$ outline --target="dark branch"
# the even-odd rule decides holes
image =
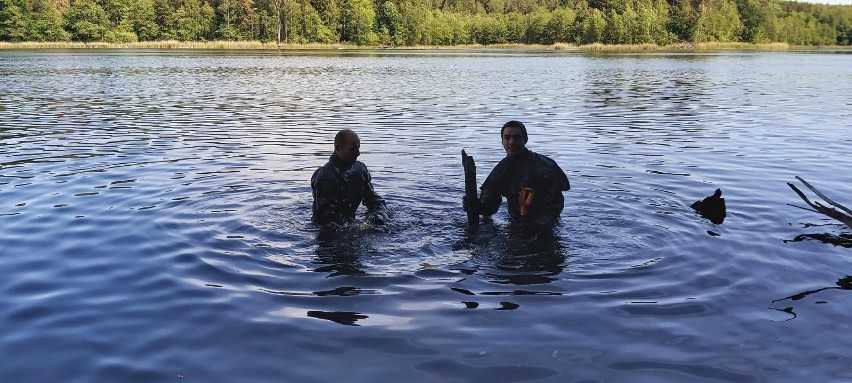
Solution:
[[[831,205],[843,210],[843,212],[836,209],[824,205],[818,201],[814,202],[810,201],[801,190],[791,183],[787,183],[798,196],[805,202],[816,211],[839,221],[852,228],[852,211],[844,206],[832,200],[826,196],[800,177],[796,176],[805,186]],[[848,215],[844,213],[846,211]]]

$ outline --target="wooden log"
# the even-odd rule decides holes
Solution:
[[[464,169],[465,183],[465,198],[472,200],[477,200],[478,198],[476,179],[476,169],[475,162],[472,156],[468,156],[464,150],[462,150],[462,164]],[[471,208],[467,213],[468,223],[471,227],[479,224],[479,212]]]

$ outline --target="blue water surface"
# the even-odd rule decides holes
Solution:
[[[840,382],[852,380],[852,249],[802,235],[849,235],[852,229],[808,209],[785,183],[792,182],[816,199],[795,177],[799,175],[838,202],[852,207],[852,55],[811,53],[586,54],[545,52],[322,52],[311,54],[250,52],[62,51],[0,51],[0,276],[0,382],[522,382]],[[498,128],[511,118],[525,122],[530,134],[529,148],[557,160],[572,183],[554,236],[519,236],[506,225],[505,207],[491,222],[469,230],[461,206],[463,187],[460,149],[476,157],[480,183],[503,155]],[[385,229],[359,222],[337,233],[322,232],[310,223],[310,175],[331,155],[333,135],[342,127],[358,131],[377,192],[388,201],[395,218]],[[727,201],[727,216],[720,226],[698,215],[689,206],[719,188]]]

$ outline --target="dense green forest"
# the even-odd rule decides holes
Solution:
[[[416,45],[597,43],[618,44],[666,44],[684,42],[742,42],[757,43],[780,42],[796,45],[852,45],[852,6],[822,5],[772,0],[0,0],[0,41],[100,41],[117,43],[164,40],[198,41],[215,40],[256,40],[283,43],[348,43],[362,45],[410,46]]]

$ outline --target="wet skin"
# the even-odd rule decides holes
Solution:
[[[360,154],[360,141],[359,137],[355,134],[351,134],[345,138],[341,144],[335,146],[335,153],[344,163],[351,164],[355,162]]]

